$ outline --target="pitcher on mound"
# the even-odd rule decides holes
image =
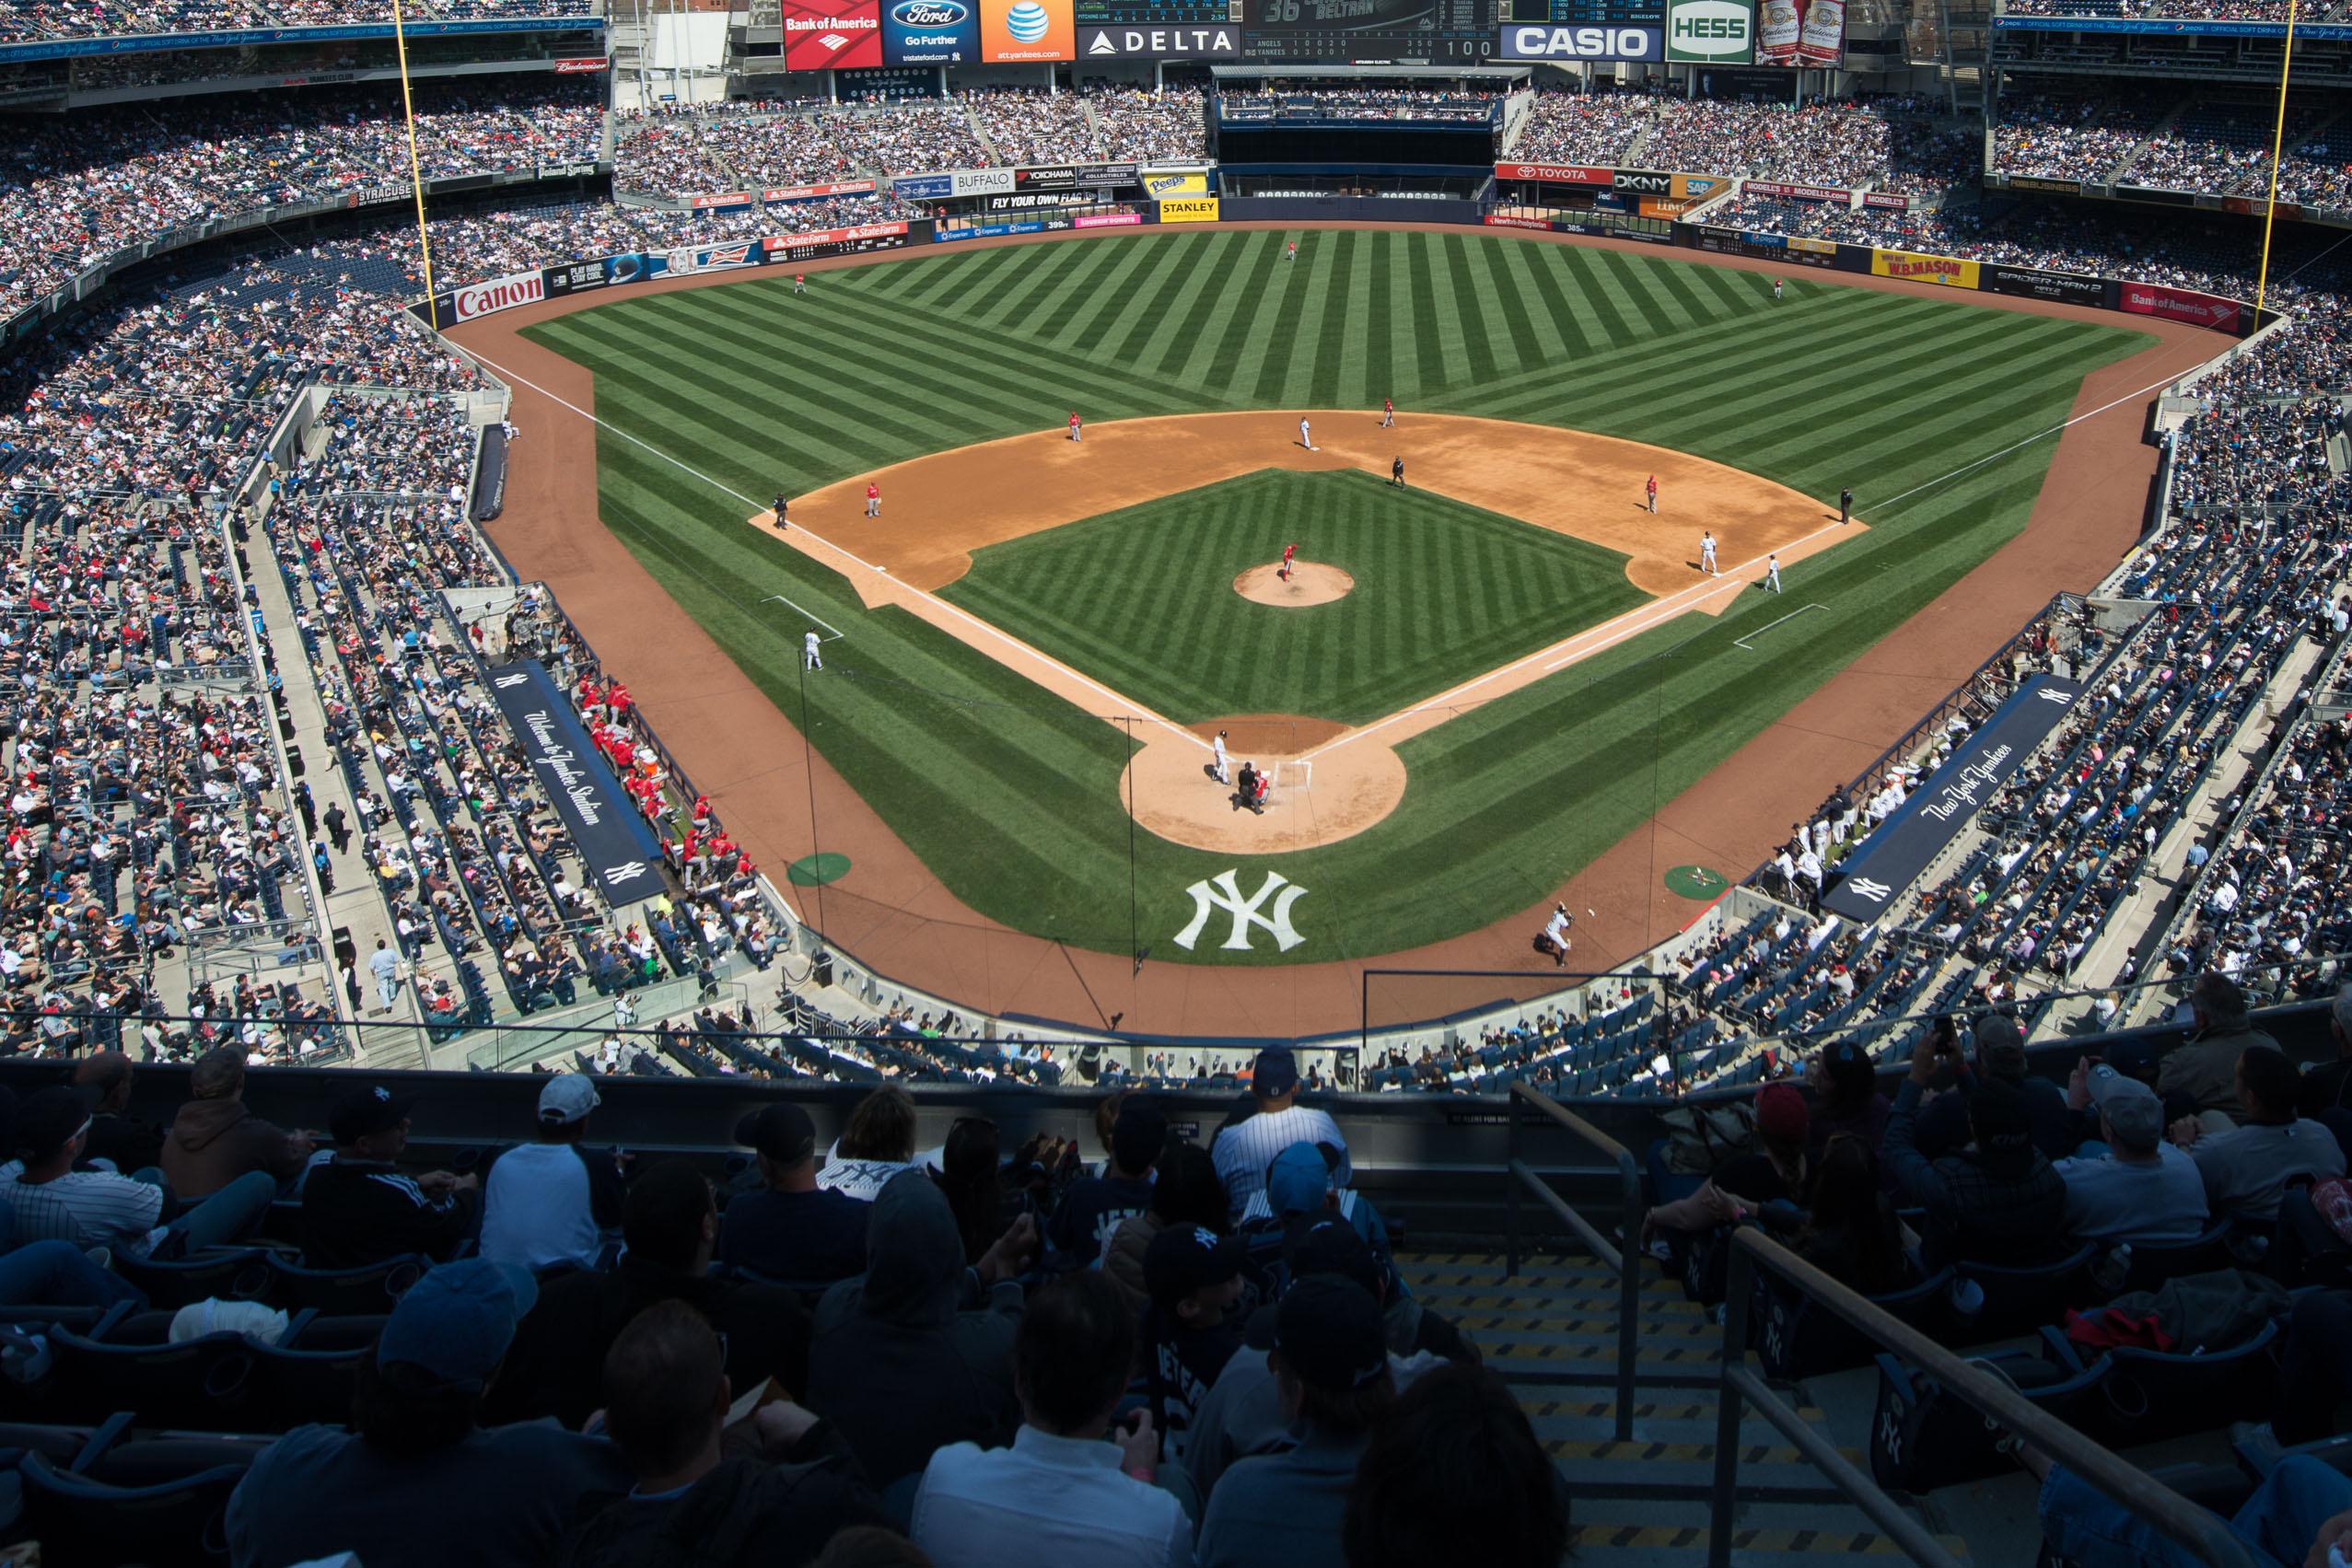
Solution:
[[[1293,568],[1293,559],[1298,546],[1294,543],[1286,546],[1277,572],[1277,576],[1287,584],[1290,579]]]

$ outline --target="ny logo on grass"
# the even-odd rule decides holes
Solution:
[[[1194,913],[1186,927],[1172,939],[1179,947],[1191,950],[1207,924],[1213,909],[1225,911],[1232,919],[1231,932],[1221,947],[1228,950],[1251,950],[1250,928],[1262,925],[1275,940],[1279,951],[1287,951],[1304,942],[1290,923],[1290,909],[1306,890],[1270,870],[1256,894],[1245,900],[1239,886],[1236,870],[1230,868],[1211,880],[1197,881],[1186,890],[1194,901]],[[1270,897],[1274,900],[1271,917],[1259,912]]]

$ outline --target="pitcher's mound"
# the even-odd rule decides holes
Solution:
[[[1288,581],[1280,578],[1276,563],[1255,566],[1240,573],[1232,583],[1236,592],[1250,601],[1284,608],[1301,608],[1331,602],[1345,597],[1354,588],[1353,575],[1339,567],[1319,563],[1294,560]]]

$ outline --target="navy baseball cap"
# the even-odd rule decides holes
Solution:
[[[1370,1292],[1356,1281],[1335,1274],[1319,1273],[1298,1280],[1277,1306],[1275,1347],[1302,1382],[1329,1392],[1345,1394],[1378,1382],[1389,1368],[1382,1308]]]
[[[438,1265],[427,1271],[399,1300],[387,1322],[375,1353],[378,1368],[407,1363],[422,1368],[437,1385],[457,1391],[479,1391],[511,1346],[518,1322],[533,1307],[538,1295],[534,1277],[523,1267],[472,1258]]]
[[[1253,1063],[1252,1085],[1252,1093],[1271,1098],[1286,1093],[1296,1086],[1299,1081],[1295,1056],[1289,1048],[1274,1047],[1260,1051]]]

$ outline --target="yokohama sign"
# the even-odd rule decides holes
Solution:
[[[453,291],[451,314],[460,322],[501,310],[545,299],[542,273],[536,271],[517,273]]]
[[[1606,187],[1612,184],[1614,171],[1608,168],[1528,163],[1498,163],[1494,167],[1497,179],[1581,184]]]

